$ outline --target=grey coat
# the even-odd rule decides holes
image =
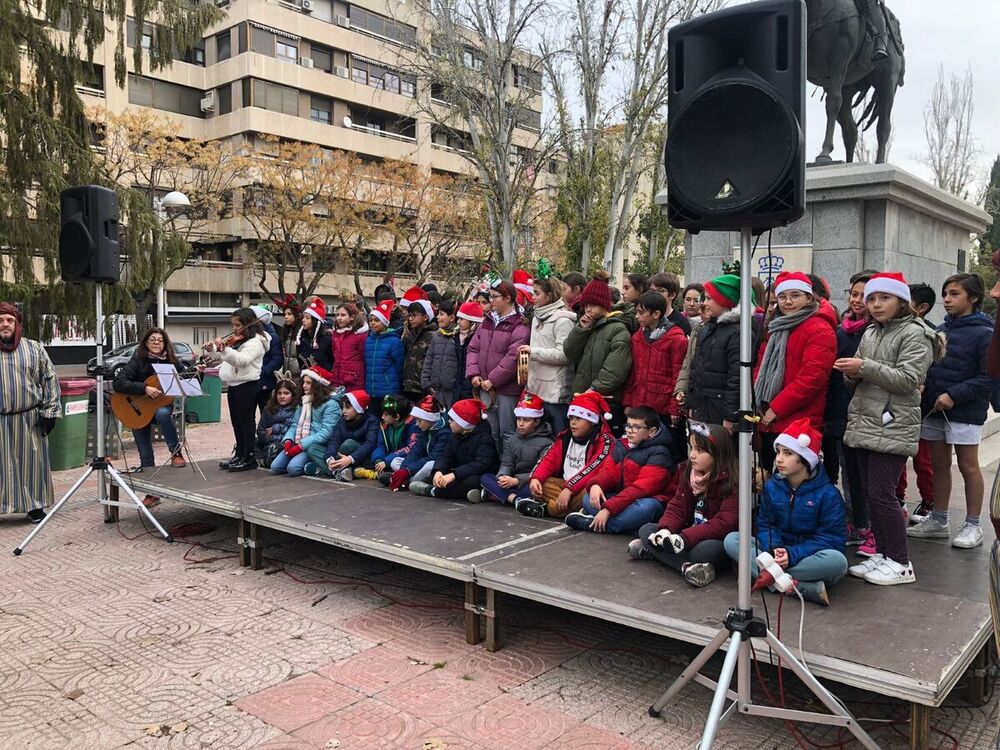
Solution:
[[[420,381],[422,390],[426,393],[432,389],[436,392],[451,393],[455,385],[459,362],[458,350],[456,344],[456,328],[444,330],[437,330],[433,335],[424,358]]]
[[[514,476],[522,486],[530,479],[530,475],[545,448],[551,445],[553,441],[550,425],[543,420],[530,437],[523,437],[516,433],[512,434],[505,444],[503,450],[500,467],[496,476]]]
[[[854,393],[848,408],[848,419],[844,442],[849,446],[893,455],[914,456],[917,452],[921,428],[920,389],[932,362],[939,361],[944,355],[945,339],[919,318],[909,315],[891,321],[884,326],[873,323],[864,333],[856,356],[864,360],[858,377],[847,379],[848,387],[854,386]]]

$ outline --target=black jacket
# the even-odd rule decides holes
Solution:
[[[473,337],[470,333],[463,343],[457,330],[453,338],[456,351],[457,364],[457,368],[455,376],[455,383],[452,390],[452,397],[454,401],[473,397],[473,393],[470,379],[465,376],[466,368],[467,353],[469,345]]]
[[[699,329],[697,348],[691,365],[689,386],[685,407],[691,411],[693,419],[712,424],[720,424],[725,420],[736,422],[739,405],[740,349],[740,316],[738,306],[716,319],[706,320]],[[761,327],[754,321],[753,342],[758,342]],[[757,352],[757,346],[753,346],[752,351]]]
[[[151,358],[134,355],[119,372],[113,382],[113,392],[135,395],[144,395],[146,386],[144,381],[155,373],[152,366],[154,362],[158,364],[169,364],[169,360],[151,360]]]
[[[830,379],[827,398],[823,434],[827,436],[842,439],[846,431],[848,406],[853,395],[853,391],[847,387],[846,381],[837,372]],[[836,330],[837,346],[837,358],[851,358],[856,355],[865,329],[853,334],[846,332],[841,324]]]
[[[451,433],[442,456],[435,463],[434,472],[454,473],[457,481],[488,473],[495,473],[499,465],[499,459],[489,424],[484,420],[468,433]]]
[[[265,354],[262,366],[260,382],[264,389],[271,389],[275,387],[276,383],[276,379],[275,372],[283,365],[284,359],[284,355],[281,340],[275,328],[271,323],[267,323],[264,327],[265,332],[271,337],[269,347]]]
[[[944,358],[931,366],[927,373],[922,399],[922,412],[925,416],[930,413],[937,398],[946,392],[956,403],[953,408],[945,412],[949,422],[981,425],[985,423],[993,392],[1000,383],[987,375],[985,359],[993,334],[993,319],[983,313],[974,313],[967,316],[959,317],[946,316],[945,322],[936,329],[946,335],[947,346]]]
[[[302,331],[299,338],[298,354],[303,363],[311,357],[315,359],[316,364],[328,370],[332,370],[333,366],[332,334],[324,323],[318,332],[314,346],[312,332]],[[321,325],[317,321],[314,325]],[[304,369],[308,365],[302,365]]]

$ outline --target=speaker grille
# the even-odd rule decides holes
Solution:
[[[719,217],[746,212],[772,212],[793,204],[795,200],[794,182],[788,192],[789,169],[798,149],[799,135],[797,122],[791,109],[769,89],[744,79],[735,81],[727,80],[707,87],[694,98],[671,123],[665,151],[670,192],[692,211],[708,217]]]

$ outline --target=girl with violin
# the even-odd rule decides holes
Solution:
[[[154,375],[153,364],[171,364],[180,369],[170,338],[164,330],[155,327],[147,330],[132,357],[113,380],[113,392],[157,399],[163,395],[161,388],[155,385],[147,385],[146,380]],[[171,454],[171,466],[184,467],[186,463],[180,452],[179,438],[172,419],[172,404],[156,409],[153,419],[158,425]],[[156,466],[152,442],[152,421],[147,426],[132,430],[141,463],[133,471],[137,473]]]

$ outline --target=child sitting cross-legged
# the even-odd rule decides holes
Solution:
[[[658,523],[649,523],[639,529],[638,537],[628,545],[628,555],[635,559],[654,559],[679,572],[692,586],[703,587],[715,579],[717,573],[730,565],[723,541],[727,534],[737,529],[739,516],[736,463],[732,439],[722,426],[690,422],[688,461],[681,466],[678,487]]]
[[[331,395],[331,374],[323,367],[317,365],[302,371],[302,395],[301,402],[284,436],[284,450],[273,459],[270,468],[272,474],[286,474],[301,477],[308,462],[323,463],[325,446],[334,427],[341,417],[339,399],[343,392],[341,387]]]
[[[420,432],[415,419],[410,415],[411,405],[408,399],[400,395],[387,395],[382,399],[381,410],[381,422],[379,426],[376,445],[370,460],[372,468],[360,467],[354,469],[355,479],[379,479],[384,473],[387,477],[391,472],[390,463],[400,450],[408,452],[415,443]]]
[[[293,420],[300,400],[298,385],[291,379],[282,379],[277,383],[261,413],[256,432],[255,457],[259,466],[269,468],[274,458],[282,451],[285,435]]]
[[[819,457],[822,435],[811,427],[809,417],[791,423],[776,439],[775,473],[766,483],[760,501],[757,518],[757,535],[751,545],[753,577],[760,575],[756,559],[763,550],[769,552],[779,566],[790,574],[804,599],[825,606],[829,605],[827,587],[837,583],[847,572],[848,566],[845,551],[847,531],[844,501],[839,490],[830,483]],[[725,547],[730,558],[738,561],[740,540],[738,531],[726,536]]]
[[[525,391],[514,410],[516,421],[516,431],[504,444],[499,468],[496,474],[485,474],[481,476],[482,499],[508,504],[530,496],[529,483],[530,475],[543,451],[552,443],[552,433],[549,424],[543,419],[545,404],[537,395]]]
[[[565,518],[566,524],[575,529],[599,532],[634,534],[642,526],[659,518],[667,498],[666,492],[675,467],[671,452],[671,435],[654,409],[644,406],[628,408],[626,415],[625,437],[615,443],[611,456],[588,481],[588,489],[583,498],[583,510],[570,513]]]
[[[432,482],[410,481],[410,491],[415,494],[443,498],[463,498],[475,503],[480,501],[480,478],[484,473],[496,471],[499,461],[490,426],[485,419],[487,406],[477,399],[464,399],[456,402],[447,413],[451,434],[446,443],[443,453],[434,463]]]
[[[352,481],[354,477],[354,466],[360,467],[367,464],[377,444],[379,421],[368,411],[371,400],[369,396],[363,389],[348,391],[341,399],[342,418],[335,426],[327,443],[325,454],[325,464],[306,464],[306,474],[326,475],[340,481]]]
[[[535,517],[551,516],[560,518],[582,507],[584,491],[603,464],[611,456],[614,440],[608,423],[612,416],[603,395],[595,391],[587,391],[574,397],[568,409],[569,427],[558,434],[554,442],[544,451],[531,475],[529,486],[532,497],[515,501],[515,507],[522,514]]]
[[[380,474],[379,481],[387,485],[393,492],[407,489],[412,481],[427,481],[432,477],[435,461],[443,455],[449,436],[448,424],[438,401],[432,396],[427,396],[411,408],[410,414],[415,419],[419,432],[416,440],[411,447],[401,449],[387,457],[387,463],[392,472]]]

